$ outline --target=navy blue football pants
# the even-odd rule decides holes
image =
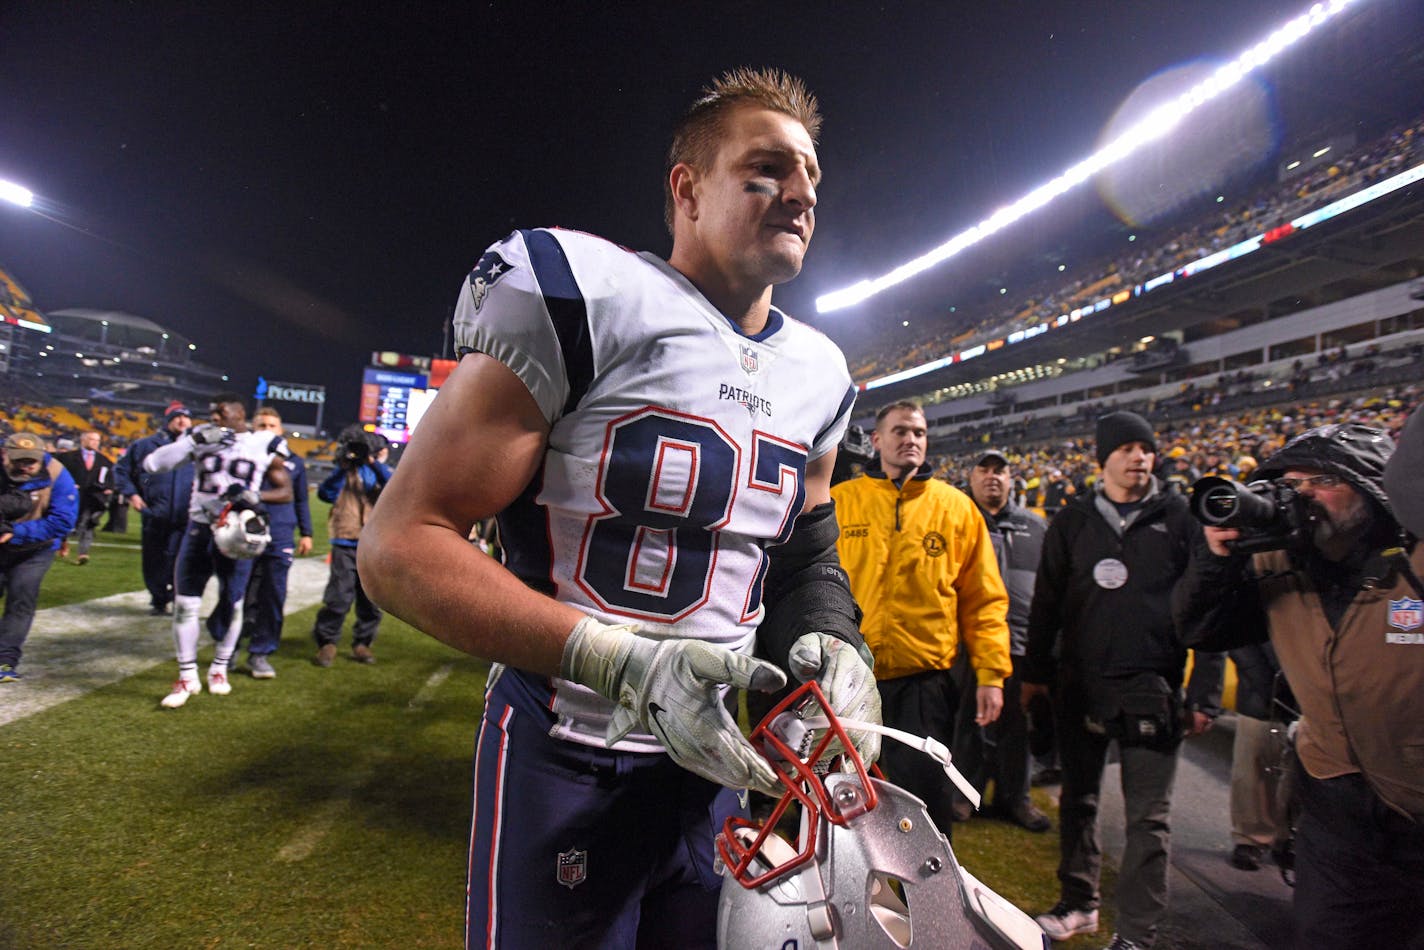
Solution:
[[[217,550],[210,526],[191,521],[185,530],[178,554],[175,571],[175,593],[184,596],[201,596],[209,580],[216,575],[219,583],[219,598],[206,625],[214,641],[222,642],[234,617],[236,605],[242,603],[253,564],[252,560],[236,560],[227,557]]]
[[[507,950],[677,948],[715,948],[719,877],[713,869],[715,835],[728,815],[744,813],[736,794],[684,771],[663,754],[619,753],[549,737],[552,714],[531,705],[516,676],[505,673],[488,695],[476,751],[467,909],[467,947]]]

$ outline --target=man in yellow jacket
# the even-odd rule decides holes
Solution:
[[[920,405],[905,400],[880,409],[872,439],[880,466],[832,488],[840,530],[837,550],[863,614],[862,631],[873,654],[885,725],[951,744],[960,690],[949,670],[963,644],[977,679],[976,724],[993,723],[1002,709],[1002,684],[1011,672],[1008,600],[984,519],[969,496],[934,477],[925,463],[928,427]],[[946,836],[951,836],[953,789],[942,768],[921,752],[891,741],[883,746],[879,764],[888,778],[924,800],[931,818]]]

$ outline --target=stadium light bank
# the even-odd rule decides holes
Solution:
[[[1182,94],[1156,108],[1094,154],[931,251],[901,265],[880,277],[864,280],[816,298],[817,312],[826,313],[852,306],[940,264],[1035,211],[1090,178],[1173,131],[1191,113],[1240,83],[1243,79],[1359,0],[1332,0],[1328,3],[1317,3]]]
[[[35,199],[31,191],[15,183],[0,178],[0,199],[23,208],[31,208]]]

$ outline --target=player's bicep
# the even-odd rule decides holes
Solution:
[[[509,505],[532,479],[542,459],[549,431],[543,413],[524,382],[508,367],[483,353],[465,355],[422,419],[378,505],[378,515],[408,524],[434,524],[467,534],[477,521],[498,514]]]
[[[290,474],[281,458],[274,457],[270,463],[265,474],[273,488],[287,488],[291,486],[292,482]]]

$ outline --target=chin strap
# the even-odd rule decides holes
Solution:
[[[952,755],[944,744],[931,737],[921,737],[877,723],[841,718],[839,722],[847,732],[861,731],[874,733],[894,740],[922,752],[941,765],[947,776],[978,811],[981,804],[981,795],[952,763]],[[807,730],[827,729],[830,721],[823,716],[812,716],[801,721]]]

